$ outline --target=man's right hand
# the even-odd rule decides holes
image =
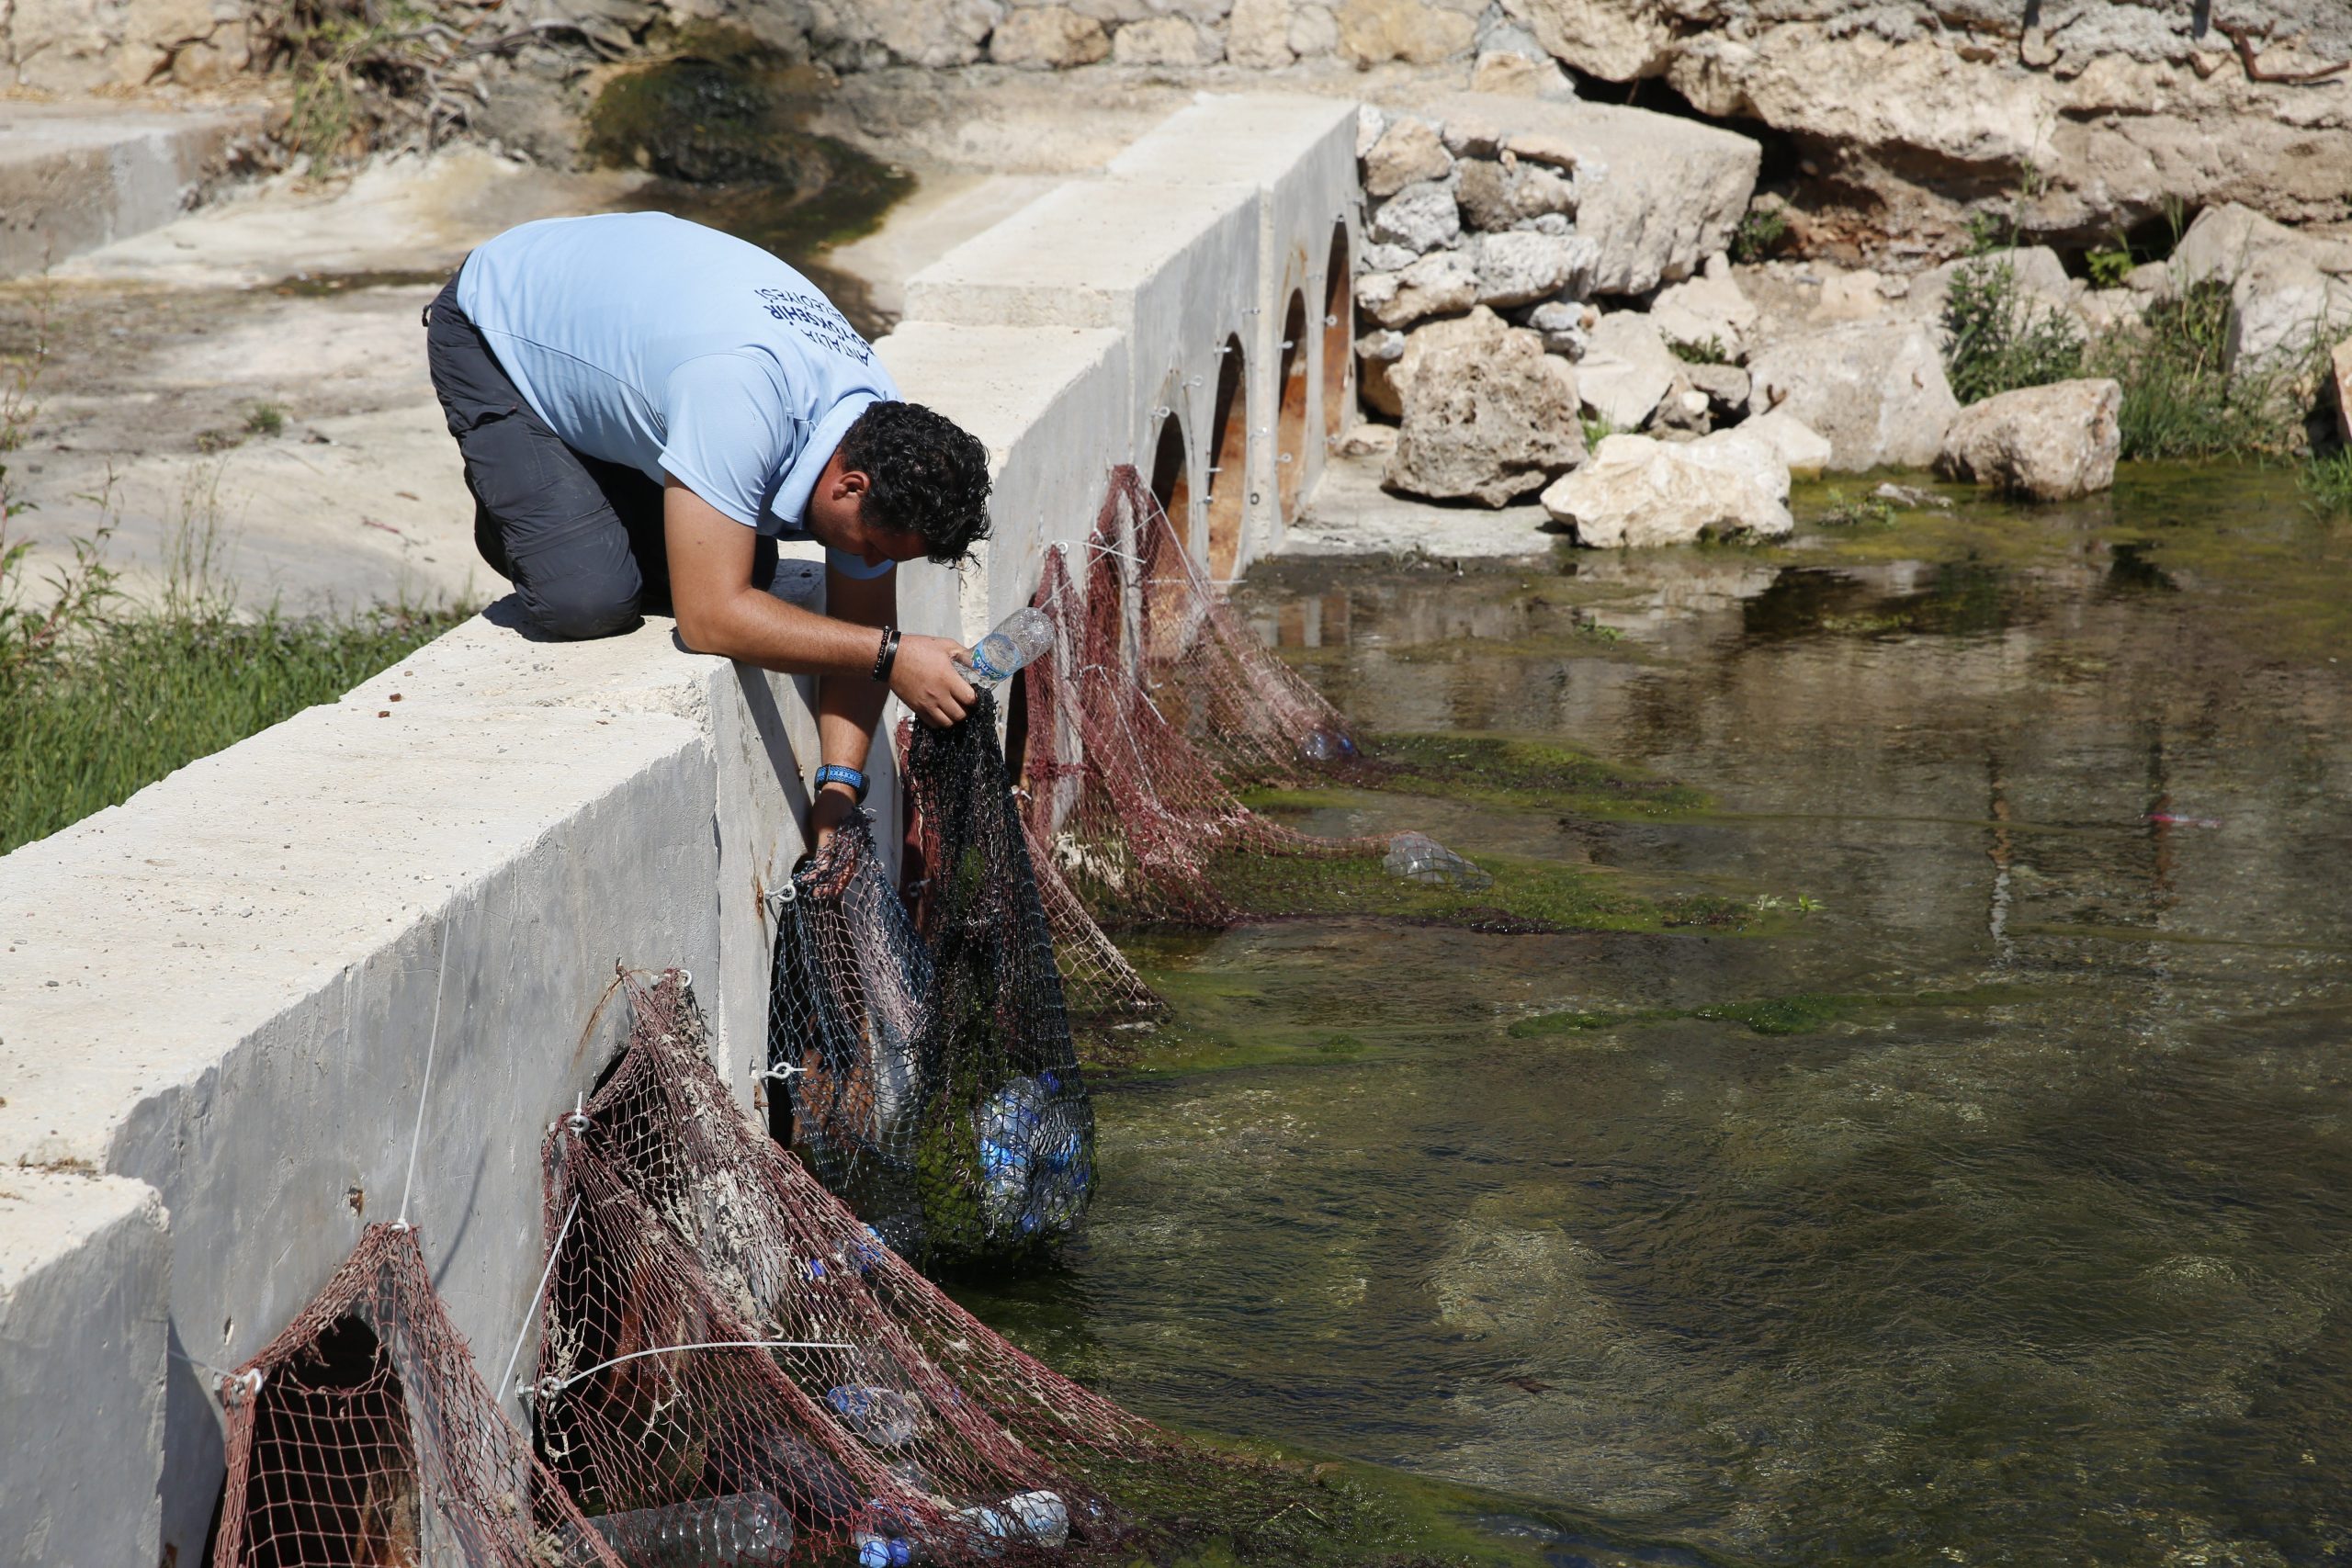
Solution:
[[[956,661],[964,650],[962,646],[947,638],[902,633],[889,680],[890,690],[928,726],[942,728],[962,719],[977,694],[966,677],[968,667]]]

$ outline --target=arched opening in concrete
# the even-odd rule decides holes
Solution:
[[[1246,501],[1249,488],[1245,354],[1238,336],[1229,336],[1221,354],[1209,428],[1209,467],[1205,479],[1207,541],[1205,561],[1213,579],[1230,581],[1238,562],[1246,520]]]
[[[1180,538],[1190,536],[1191,506],[1189,462],[1181,417],[1171,412],[1161,419],[1149,473],[1149,489]]]
[[[1282,521],[1286,525],[1297,519],[1309,434],[1307,319],[1303,293],[1295,290],[1290,297],[1281,337],[1276,428],[1275,481]]]
[[[422,1539],[421,1479],[400,1435],[410,1429],[403,1391],[374,1330],[356,1316],[345,1315],[325,1326],[306,1356],[279,1370],[255,1395],[252,1448],[255,1472],[244,1497],[243,1534],[259,1562],[274,1561],[282,1543],[303,1540],[355,1563],[413,1562]]]
[[[1352,341],[1351,261],[1347,224],[1342,220],[1335,224],[1327,265],[1321,344],[1321,393],[1323,433],[1327,441],[1337,437],[1343,428],[1346,410],[1351,398]]]

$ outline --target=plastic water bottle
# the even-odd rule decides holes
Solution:
[[[910,1568],[916,1558],[914,1543],[907,1539],[887,1537],[870,1532],[855,1532],[853,1539],[859,1568]]]
[[[872,1385],[843,1385],[830,1389],[826,1400],[854,1434],[878,1450],[896,1450],[910,1442],[923,1423],[922,1406],[911,1395]]]
[[[1394,836],[1383,865],[1393,876],[1421,883],[1477,890],[1491,886],[1493,878],[1470,862],[1418,831],[1408,831]]]
[[[976,645],[971,655],[972,682],[977,685],[992,685],[1002,682],[1053,647],[1055,639],[1054,624],[1040,609],[1026,605],[1012,614]]]
[[[767,1493],[749,1493],[591,1517],[587,1523],[628,1568],[786,1568],[795,1535],[789,1513],[781,1500]],[[568,1558],[574,1562],[593,1560],[576,1536]]]
[[[1353,760],[1359,753],[1355,744],[1344,732],[1318,728],[1308,732],[1300,742],[1300,751],[1305,758],[1312,761],[1326,762]]]
[[[978,1109],[976,1119],[984,1216],[992,1232],[1035,1228],[1023,1225],[1034,1174],[1038,1134],[1048,1094],[1037,1079],[1020,1076],[1008,1082]]]
[[[1041,1489],[1017,1495],[1005,1500],[1001,1506],[1035,1542],[1048,1548],[1059,1548],[1066,1544],[1069,1538],[1070,1522],[1068,1507],[1057,1493]]]

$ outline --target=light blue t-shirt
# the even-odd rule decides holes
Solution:
[[[901,395],[868,344],[813,285],[766,250],[711,229],[657,212],[543,220],[514,228],[475,249],[461,269],[457,299],[530,406],[569,446],[593,457],[639,468],[659,484],[666,471],[726,516],[779,539],[806,539],[805,518],[816,480],[849,427],[870,404]],[[854,578],[881,576],[854,555],[829,548],[829,564]]]

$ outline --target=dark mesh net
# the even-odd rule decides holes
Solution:
[[[261,1353],[221,1384],[228,1432],[228,1479],[213,1560],[226,1568],[441,1564],[530,1568],[618,1562],[503,1416],[476,1371],[470,1350],[442,1311],[412,1230],[381,1224],[369,1226],[353,1255],[299,1317]]]
[[[933,951],[922,1058],[932,1089],[918,1156],[918,1174],[929,1231],[927,1255],[947,1264],[983,1265],[1015,1260],[1052,1246],[1073,1233],[1092,1196],[1094,1122],[1069,1026],[1063,987],[1020,812],[999,741],[993,694],[983,690],[965,719],[947,728],[915,728],[907,744],[909,797],[919,822],[925,876],[917,915]]]
[[[592,1513],[763,1495],[782,1500],[807,1561],[853,1551],[877,1562],[1022,1557],[1059,1542],[1108,1540],[1110,1511],[1071,1461],[1116,1462],[1146,1456],[1156,1446],[1148,1427],[1021,1353],[965,1314],[746,1116],[710,1066],[705,1028],[679,975],[673,971],[633,991],[632,1043],[606,1086],[548,1141],[548,1227],[554,1244],[535,1413],[543,1455]]]

